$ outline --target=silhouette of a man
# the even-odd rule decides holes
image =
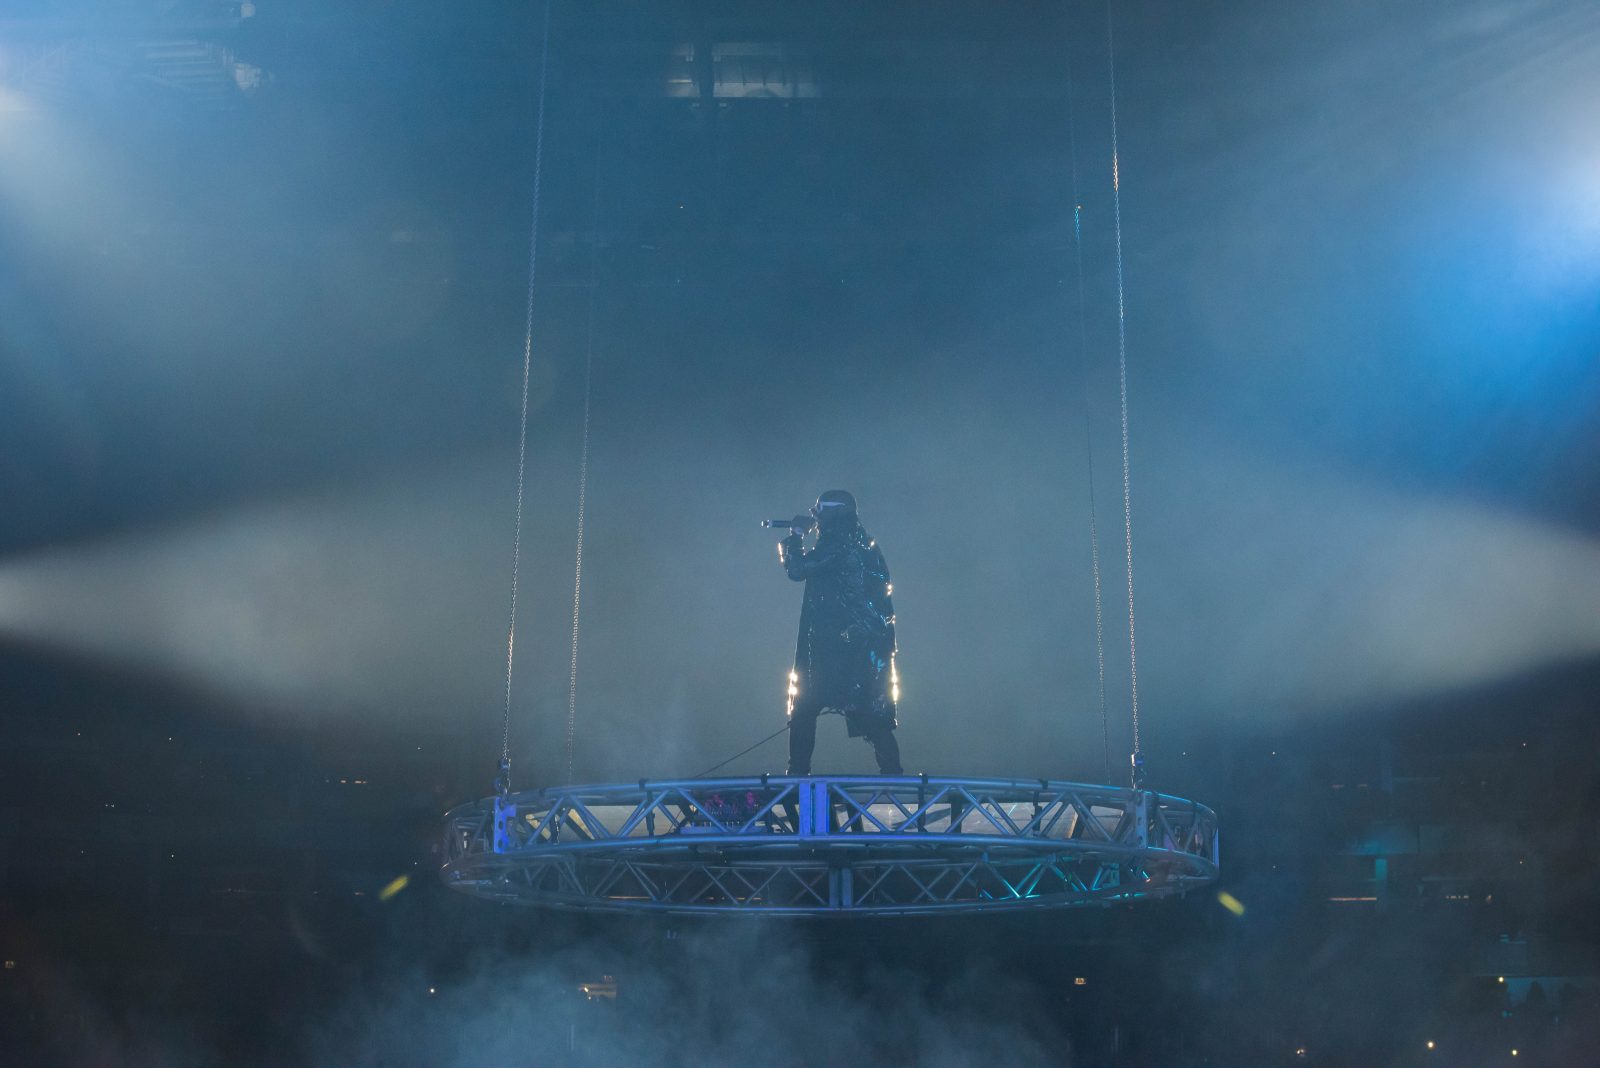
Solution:
[[[796,526],[779,546],[780,558],[790,579],[806,583],[794,665],[789,678],[790,747],[788,773],[810,775],[818,717],[825,712],[843,714],[850,737],[863,737],[872,745],[880,775],[903,775],[895,729],[898,680],[895,664],[896,642],[890,578],[882,552],[860,523],[854,497],[841,489],[821,493],[809,516],[796,516]],[[811,550],[804,549],[804,529],[814,523],[818,535]]]

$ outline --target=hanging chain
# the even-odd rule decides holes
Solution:
[[[1088,394],[1086,307],[1083,261],[1082,228],[1083,207],[1080,196],[1075,126],[1075,100],[1070,55],[1066,57],[1069,158],[1073,214],[1074,260],[1076,291],[1075,315],[1078,339],[1081,396],[1085,420],[1086,461],[1088,476],[1091,557],[1094,597],[1095,640],[1099,711],[1102,729],[1103,757],[1106,781],[1110,782],[1109,727],[1106,693],[1102,588],[1094,484],[1093,438],[1089,423]]]
[[[505,680],[505,692],[501,756],[495,786],[497,794],[503,797],[511,790],[510,724],[520,565],[520,545],[523,520],[529,392],[533,338],[538,239],[542,175],[542,155],[544,134],[550,28],[551,0],[544,3],[536,128],[532,216],[530,229],[524,351],[523,356],[518,448],[518,467]]]
[[[591,224],[593,244],[587,313],[583,410],[578,489],[577,523],[569,680],[569,700],[565,740],[565,784],[571,785],[574,775],[577,704],[577,691],[582,575],[585,532],[587,483],[590,442],[593,355],[597,294],[599,286],[599,198],[600,149],[597,143]]]
[[[1125,547],[1127,575],[1128,622],[1130,661],[1131,714],[1133,735],[1132,776],[1135,787],[1141,785],[1144,777],[1139,713],[1134,596],[1133,546],[1131,522],[1131,506],[1126,328],[1123,249],[1120,204],[1120,165],[1117,127],[1115,58],[1111,7],[1107,4],[1107,35],[1112,151],[1112,167],[1117,295],[1120,404]]]

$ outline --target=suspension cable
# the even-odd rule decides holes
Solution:
[[[581,598],[590,438],[593,356],[597,293],[599,286],[599,201],[600,149],[597,142],[591,221],[592,252],[587,312],[583,409],[579,471],[577,521],[569,680],[569,700],[565,739],[565,784],[572,785],[574,775]]]
[[[1132,773],[1135,787],[1143,783],[1143,763],[1138,700],[1131,503],[1126,327],[1123,247],[1120,202],[1120,161],[1118,148],[1117,99],[1112,9],[1107,1],[1107,47],[1112,149],[1112,179],[1117,295],[1120,405],[1125,547],[1127,582],[1131,709],[1133,738]]]
[[[507,646],[501,759],[495,784],[498,795],[505,796],[511,790],[510,723],[520,564],[520,545],[523,521],[529,393],[533,336],[538,242],[550,29],[551,0],[544,0],[535,142],[535,150],[528,265],[528,274],[518,447],[518,468]]]
[[[1075,97],[1070,52],[1065,57],[1067,84],[1067,112],[1069,143],[1069,164],[1073,210],[1074,260],[1076,290],[1075,317],[1078,337],[1080,392],[1085,421],[1085,452],[1088,477],[1091,556],[1094,596],[1095,641],[1099,710],[1102,732],[1105,781],[1110,782],[1109,728],[1106,692],[1102,587],[1099,554],[1094,479],[1093,435],[1089,420],[1088,353],[1082,235],[1083,206],[1080,197],[1075,125]]]
[[[1089,469],[1089,487],[1091,554],[1094,588],[1095,635],[1099,707],[1102,729],[1103,754],[1106,782],[1110,781],[1111,772],[1109,738],[1109,725],[1106,690],[1102,586],[1099,553],[1096,510],[1094,489],[1092,437],[1086,427],[1086,452]]]

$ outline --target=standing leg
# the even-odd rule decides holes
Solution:
[[[880,775],[903,775],[898,744],[893,727],[883,726],[868,732],[865,736],[872,746]]]
[[[796,706],[791,715],[789,737],[789,757],[787,774],[791,776],[805,776],[811,774],[811,763],[814,750],[818,716],[821,709],[808,705]]]

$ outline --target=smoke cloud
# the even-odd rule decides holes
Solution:
[[[1135,518],[1142,702],[1157,730],[1182,734],[1223,714],[1265,724],[1350,710],[1479,683],[1600,651],[1600,547],[1578,534],[1471,501],[1417,497],[1224,449],[1178,451],[1175,438],[1144,454],[1148,506]],[[366,718],[495,733],[501,698],[509,561],[509,486],[488,458],[467,457],[401,481],[244,509],[173,528],[13,560],[0,570],[0,628],[14,636],[189,679],[227,694],[236,708],[293,720]],[[1049,471],[1026,474],[1025,453],[1046,447],[1029,429],[991,447],[1015,451],[1018,475],[968,485],[963,508],[952,513],[918,489],[917,472],[946,467],[962,478],[962,438],[988,434],[981,424],[942,449],[907,425],[900,448],[848,480],[824,453],[810,479],[853,484],[894,571],[902,637],[904,739],[916,767],[961,774],[1092,775],[1096,756],[1072,738],[1098,734],[1086,500],[1049,492]],[[635,461],[621,487],[603,458],[595,464],[579,663],[579,773],[598,780],[691,775],[782,724],[782,680],[791,654],[798,589],[784,579],[755,517],[805,501],[801,481],[781,487],[741,469],[740,453],[714,443]],[[567,714],[573,539],[566,457],[554,452],[532,471],[522,564],[514,735],[539,753],[558,752]],[[1114,711],[1125,701],[1127,656],[1120,514],[1100,515],[1109,681]],[[822,758],[841,771],[866,763],[866,749],[824,730]],[[728,770],[781,767],[779,744]],[[693,473],[708,487],[675,504],[669,495]]]
[[[623,972],[615,960],[591,948],[559,952],[534,962],[505,960],[480,964],[469,978],[450,986],[432,986],[420,975],[403,976],[339,1014],[313,1041],[312,1063],[321,1066],[469,1068],[486,1063],[629,1065],[638,1068],[719,1068],[759,1064],[782,1066],[867,1065],[966,1068],[1071,1064],[1070,1049],[1037,994],[985,967],[976,968],[954,983],[938,984],[889,960],[842,973],[816,957],[794,928],[738,921],[691,928]],[[578,988],[616,972],[617,997],[585,1002]]]

